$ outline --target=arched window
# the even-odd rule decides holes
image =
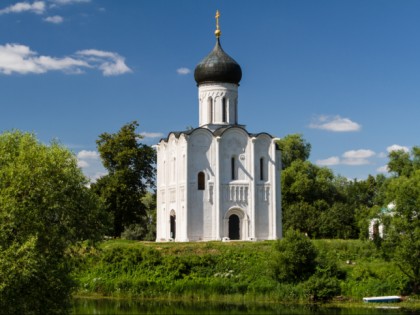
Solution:
[[[197,180],[198,184],[198,190],[205,190],[205,174],[204,172],[200,172],[199,171]]]
[[[222,122],[227,122],[227,108],[226,99],[224,96],[222,99]]]
[[[208,123],[212,123],[213,121],[213,102],[212,97],[208,97],[207,102],[207,108],[208,112],[207,115],[208,119]]]
[[[235,157],[232,157],[231,160],[231,178],[232,180],[236,180],[237,178],[237,176],[236,161]]]
[[[260,179],[261,181],[265,180],[264,167],[264,159],[262,156],[260,159]]]

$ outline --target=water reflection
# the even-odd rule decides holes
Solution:
[[[415,314],[415,312],[403,309],[387,308],[376,309],[374,308],[330,308],[320,307],[316,305],[294,305],[274,303],[264,304],[246,303],[248,304],[238,304],[199,302],[178,302],[156,301],[138,301],[107,299],[75,299],[73,305],[73,314],[172,314],[250,314],[309,315],[394,315],[408,315]]]

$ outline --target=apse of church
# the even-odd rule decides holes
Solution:
[[[277,139],[266,133],[249,133],[244,126],[238,123],[239,100],[238,95],[239,83],[243,77],[240,65],[223,50],[220,43],[221,31],[219,25],[220,12],[216,12],[216,43],[212,51],[195,68],[194,77],[198,88],[199,126],[194,129],[178,132],[170,132],[167,138],[161,140],[157,146],[157,241],[171,241],[256,240],[277,239],[282,237],[281,188],[280,184],[281,154],[276,144]]]

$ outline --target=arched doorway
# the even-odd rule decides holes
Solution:
[[[170,218],[170,238],[175,239],[176,237],[176,216],[174,211],[171,211]]]
[[[229,239],[234,240],[239,240],[240,238],[240,219],[237,214],[233,214],[229,216],[228,231],[228,235]]]
[[[247,240],[249,236],[249,219],[246,213],[241,209],[237,207],[233,207],[227,211],[224,216],[223,231],[223,237],[227,237],[232,240]]]

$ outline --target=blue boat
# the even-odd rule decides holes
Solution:
[[[379,297],[364,297],[363,300],[364,302],[369,303],[392,303],[399,302],[403,299],[399,296],[381,296]]]

